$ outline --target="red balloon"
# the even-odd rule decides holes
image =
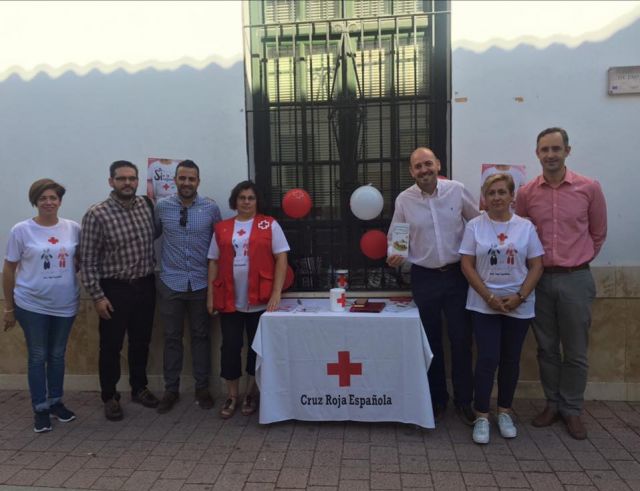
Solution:
[[[386,256],[387,252],[387,237],[385,233],[379,230],[371,230],[363,234],[360,241],[360,247],[365,256],[374,260],[380,259]]]
[[[288,265],[283,286],[282,291],[286,291],[288,289],[293,285],[295,277],[292,267]]]
[[[311,209],[312,205],[312,201],[310,195],[303,189],[296,188],[288,191],[284,196],[282,202],[282,208],[287,215],[292,218],[301,218],[307,215]]]

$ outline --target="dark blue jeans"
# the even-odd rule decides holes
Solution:
[[[531,319],[520,319],[498,314],[487,314],[472,312],[474,334],[477,350],[477,357],[475,371],[475,392],[474,407],[479,412],[488,413],[490,408],[490,399],[494,381],[495,372],[498,368],[498,407],[505,408],[511,407],[519,376],[519,367],[522,348]]]
[[[472,357],[472,330],[469,312],[465,309],[468,284],[458,264],[444,271],[434,270],[412,265],[411,272],[411,281],[414,300],[419,310],[420,317],[433,354],[433,358],[428,374],[431,396],[434,405],[446,405],[449,398],[446,381],[442,336],[442,313],[445,317],[451,349],[451,373],[454,395],[454,402],[457,406],[471,404],[473,388]]]
[[[62,317],[37,313],[15,306],[15,317],[23,329],[27,345],[28,355],[28,380],[32,403],[34,411],[44,411],[61,400],[63,395],[63,384],[65,368],[65,355],[69,334],[75,317]]]

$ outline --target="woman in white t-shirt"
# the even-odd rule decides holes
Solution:
[[[462,270],[469,282],[469,287],[466,308],[472,312],[473,325],[477,356],[474,378],[475,391],[474,402],[476,417],[473,433],[473,442],[487,444],[490,438],[489,407],[495,372],[498,367],[498,425],[503,438],[513,438],[518,434],[511,413],[511,407],[519,375],[519,365],[522,348],[530,322],[534,315],[534,290],[543,270],[542,262],[543,248],[532,223],[511,213],[510,205],[514,198],[514,182],[510,174],[493,174],[487,178],[482,188],[484,200],[487,206],[487,212],[473,219],[467,224],[460,248]]]
[[[207,305],[209,312],[219,311],[222,334],[221,361],[221,375],[227,382],[228,396],[220,411],[220,416],[224,419],[230,418],[235,413],[239,392],[239,379],[241,375],[241,350],[243,345],[244,329],[247,331],[248,345],[246,371],[249,376],[241,411],[243,415],[253,414],[257,408],[255,377],[256,354],[251,347],[258,325],[260,316],[265,310],[272,311],[278,308],[287,269],[287,253],[290,249],[280,225],[271,217],[260,213],[261,206],[257,186],[252,181],[243,181],[234,187],[229,198],[229,207],[237,212],[236,217],[218,222],[215,227],[208,255],[209,261],[209,287]]]
[[[62,422],[72,421],[77,416],[62,403],[67,340],[78,309],[79,297],[75,258],[81,228],[76,222],[58,217],[58,211],[66,189],[51,179],[41,179],[33,183],[29,191],[29,200],[38,212],[36,217],[18,223],[11,229],[3,269],[3,287],[5,299],[4,316],[5,331],[11,328],[18,322],[23,329],[28,349],[28,380],[34,414],[34,431],[39,433],[52,430],[50,414]]]

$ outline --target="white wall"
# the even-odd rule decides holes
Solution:
[[[24,49],[24,66],[7,67],[4,59],[0,59],[0,162],[3,177],[0,181],[0,250],[4,256],[8,232],[13,224],[35,214],[27,199],[28,186],[36,179],[50,177],[63,183],[67,189],[60,215],[79,221],[90,204],[103,200],[110,190],[107,181],[109,163],[121,159],[130,160],[140,167],[139,195],[146,192],[146,163],[148,156],[194,160],[201,168],[201,193],[217,200],[225,215],[230,215],[227,202],[231,187],[248,176],[245,127],[240,5],[211,2],[188,3],[181,7],[162,2],[157,12],[149,17],[150,2],[113,4],[98,3],[94,6],[73,2],[69,4],[0,5],[0,45],[10,42],[16,49],[29,39],[42,49]],[[56,32],[65,32],[63,40],[55,38],[49,43],[65,51],[66,59],[56,49],[47,57],[48,34],[43,19],[60,11],[63,5],[67,16]],[[165,34],[183,51],[170,50],[172,63],[159,52],[153,52],[154,44],[140,41],[141,27],[154,36]],[[10,30],[9,21],[22,22],[21,39],[2,39]],[[217,39],[224,24],[236,34]],[[96,45],[95,58],[87,58],[88,44]],[[206,27],[217,32],[207,38],[198,27]],[[94,39],[87,25],[102,29]],[[98,40],[106,35],[114,37],[113,45]],[[110,64],[111,56],[123,56],[121,61]],[[184,40],[199,41],[192,50]],[[191,12],[192,22],[185,24],[187,12]],[[89,70],[81,62],[100,67]],[[141,55],[157,57],[142,62]],[[226,58],[224,66],[212,62]],[[199,56],[185,62],[181,58]],[[164,20],[158,16],[165,10]],[[76,65],[60,66],[63,62]],[[75,38],[75,46],[68,41]]]
[[[214,197],[224,208],[231,186],[247,176],[240,2],[0,2],[0,46],[11,46],[12,50],[0,50],[0,200],[0,251],[4,251],[8,231],[13,224],[33,214],[26,197],[31,181],[46,176],[62,181],[69,189],[60,214],[78,221],[88,206],[108,195],[107,166],[115,159],[129,159],[143,168],[147,157],[192,158],[202,167],[202,193]],[[526,163],[530,177],[540,171],[534,152],[536,134],[545,127],[559,124],[568,130],[574,150],[567,165],[601,181],[609,204],[610,234],[597,264],[634,265],[640,263],[640,193],[637,188],[640,147],[640,95],[610,98],[606,93],[606,69],[611,66],[640,64],[640,2],[527,2],[472,2],[452,1],[453,45],[452,69],[454,97],[467,97],[467,103],[452,103],[453,175],[475,190],[479,188],[479,167],[482,162]],[[513,37],[514,32],[524,36],[525,45]],[[211,61],[226,58],[222,66]]]
[[[525,164],[530,178],[540,174],[540,165],[534,154],[536,136],[542,129],[553,126],[563,126],[569,133],[572,152],[566,163],[573,170],[598,179],[602,184],[608,203],[609,232],[608,239],[594,264],[623,266],[640,264],[640,195],[638,191],[640,143],[640,95],[607,96],[607,68],[614,66],[640,65],[640,9],[636,8],[614,23],[619,29],[602,28],[611,34],[602,38],[599,31],[596,41],[588,41],[590,33],[584,33],[582,42],[559,35],[542,40],[530,37],[526,43],[515,43],[511,40],[494,40],[475,44],[483,49],[473,50],[474,43],[463,43],[452,51],[453,98],[452,107],[452,163],[453,177],[464,182],[473,190],[480,190],[480,165],[484,163]],[[500,32],[500,24],[504,22],[500,15],[487,16],[484,28],[488,31]],[[554,19],[553,4],[549,2],[544,4],[547,16]],[[453,16],[455,23],[456,9],[464,8],[453,1]],[[534,30],[521,32],[523,36],[536,34]]]
[[[90,204],[104,199],[110,190],[107,183],[109,163],[121,159],[129,160],[139,165],[141,176],[139,194],[146,193],[146,157],[191,158],[201,167],[201,194],[214,197],[224,210],[231,187],[248,176],[244,127],[243,65],[239,62],[227,69],[213,65],[201,70],[183,67],[173,71],[146,70],[132,75],[120,70],[107,75],[95,71],[83,77],[68,73],[56,79],[41,75],[28,82],[15,77],[0,83],[0,155],[4,177],[0,181],[3,211],[0,217],[0,248],[4,250],[8,230],[17,221],[33,215],[27,199],[27,190],[32,181],[42,177],[51,177],[68,187],[60,215],[79,221]]]

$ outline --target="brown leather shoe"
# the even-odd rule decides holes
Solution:
[[[202,389],[196,389],[195,394],[195,398],[197,403],[201,408],[206,410],[211,409],[214,405],[214,401],[207,387]]]
[[[136,394],[132,394],[131,398],[132,402],[140,404],[148,408],[157,408],[160,402],[157,398],[149,389],[145,387]]]
[[[535,427],[547,427],[558,421],[559,417],[559,413],[555,410],[548,406],[547,406],[542,413],[538,414],[532,421],[532,425]]]
[[[157,407],[157,412],[160,414],[164,414],[170,411],[173,407],[179,400],[179,393],[170,391],[165,391]]]
[[[120,405],[118,399],[112,398],[104,403],[104,410],[106,419],[112,421],[119,421],[123,419],[123,412]]]
[[[587,431],[579,415],[567,415],[562,417],[563,418],[570,436],[577,440],[583,440],[587,438]]]

